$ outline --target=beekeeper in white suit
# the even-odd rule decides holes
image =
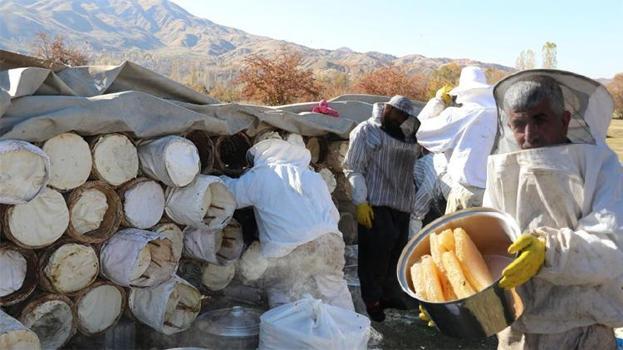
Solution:
[[[445,87],[439,90],[436,97],[430,100],[418,116],[421,123],[417,133],[418,143],[424,148],[433,153],[443,153],[447,161],[446,172],[441,180],[451,188],[447,198],[446,213],[450,213],[458,210],[481,205],[486,181],[486,165],[487,157],[490,153],[495,139],[496,129],[496,109],[491,87],[487,82],[486,77],[481,68],[474,66],[467,66],[462,69],[458,86],[450,91]],[[456,101],[460,106],[447,107],[451,100],[449,95],[456,96]]]
[[[500,286],[507,288],[516,287],[523,300],[525,311],[518,321],[498,335],[500,349],[615,349],[614,327],[623,327],[623,180],[621,166],[615,153],[606,145],[605,140],[613,109],[612,99],[605,88],[593,80],[567,72],[551,70],[529,70],[508,77],[496,85],[494,92],[499,112],[500,128],[494,152],[489,158],[487,183],[484,204],[513,215],[524,234],[516,239],[508,251],[519,256],[504,270]]]
[[[269,266],[262,278],[262,284],[266,286],[270,306],[273,307],[301,299],[305,294],[309,294],[327,303],[354,311],[352,299],[343,276],[344,261],[344,242],[338,228],[339,214],[332,200],[326,184],[319,174],[310,169],[311,153],[305,148],[302,138],[297,135],[286,141],[279,139],[270,139],[259,142],[248,151],[248,157],[253,163],[253,167],[238,179],[223,178],[226,184],[235,197],[238,208],[253,206],[258,226],[262,256],[268,259]]]

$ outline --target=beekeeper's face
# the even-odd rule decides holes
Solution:
[[[550,106],[549,99],[545,98],[540,102],[530,109],[523,111],[507,111],[509,118],[509,126],[513,133],[515,140],[522,149],[530,149],[567,143],[567,131],[570,118],[570,112],[564,111],[560,114],[555,113]]]

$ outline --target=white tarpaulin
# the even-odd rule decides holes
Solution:
[[[332,132],[347,139],[350,130],[357,124],[348,118],[336,118],[314,113],[302,115],[287,111],[261,106],[237,104],[221,104],[211,97],[198,93],[183,85],[133,63],[126,62],[118,66],[91,66],[67,68],[56,73],[44,68],[17,68],[0,72],[0,139],[17,139],[40,142],[65,132],[74,131],[82,135],[92,135],[119,132],[128,132],[139,138],[150,138],[172,134],[177,134],[194,129],[207,131],[215,135],[234,134],[263,122],[287,131],[307,136],[317,136]]]

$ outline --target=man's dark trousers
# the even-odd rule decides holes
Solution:
[[[369,304],[381,301],[395,301],[400,300],[401,291],[397,279],[397,263],[401,253],[408,240],[408,235],[410,214],[383,206],[373,206],[374,217],[372,229],[368,229],[360,225],[358,227],[358,271],[363,301]]]

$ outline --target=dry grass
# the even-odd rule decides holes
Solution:
[[[612,120],[608,133],[607,143],[618,155],[621,162],[623,162],[623,120]]]

